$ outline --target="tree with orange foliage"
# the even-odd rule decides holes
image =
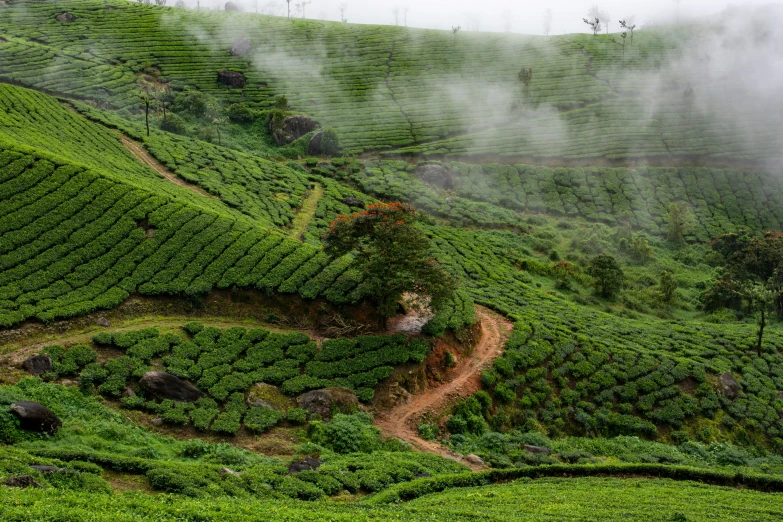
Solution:
[[[364,272],[364,281],[368,294],[373,296],[385,327],[386,319],[396,313],[398,305],[405,295],[416,296],[409,304],[414,307],[421,307],[425,302],[434,313],[453,294],[455,282],[444,270],[441,263],[430,255],[430,240],[416,224],[422,219],[417,211],[403,202],[373,204],[363,211],[349,215],[342,215],[332,222],[323,238],[326,252],[334,258],[350,253],[354,253],[356,265]]]

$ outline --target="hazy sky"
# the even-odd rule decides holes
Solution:
[[[394,8],[399,8],[398,23],[403,26],[404,8],[408,7],[407,26],[446,29],[459,25],[465,30],[496,31],[510,31],[529,34],[542,34],[546,8],[552,10],[551,34],[586,32],[590,29],[581,21],[590,7],[595,4],[610,14],[612,32],[619,30],[618,20],[634,15],[638,24],[714,14],[722,11],[730,5],[746,5],[783,4],[783,0],[748,0],[737,2],[721,0],[559,0],[552,1],[495,0],[312,0],[306,7],[306,17],[333,20],[340,20],[339,4],[347,4],[345,15],[350,23],[395,24]],[[276,4],[279,15],[285,13],[285,0],[258,0],[259,10]],[[244,5],[248,11],[252,11],[253,0],[233,0]],[[202,5],[217,6],[222,0],[202,0]],[[301,0],[292,0],[291,7],[294,13],[294,5]]]

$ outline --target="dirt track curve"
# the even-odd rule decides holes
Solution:
[[[169,181],[203,196],[213,199],[219,199],[214,196],[201,189],[190,184],[179,178],[168,170],[161,164],[151,156],[147,152],[142,146],[126,136],[120,135],[120,141],[139,161],[155,170]]]
[[[376,417],[376,425],[388,436],[398,438],[410,444],[418,450],[431,453],[458,460],[477,471],[487,468],[463,460],[446,448],[436,442],[424,440],[418,434],[418,421],[428,413],[437,414],[442,412],[452,403],[477,391],[480,387],[480,375],[502,351],[506,341],[510,335],[513,325],[509,320],[483,307],[477,307],[477,312],[481,325],[481,337],[470,357],[462,359],[450,373],[450,380],[435,387],[428,388],[423,392],[412,397],[410,401],[391,409],[380,412]]]

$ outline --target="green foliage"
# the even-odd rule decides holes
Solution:
[[[612,297],[622,288],[624,280],[624,274],[622,268],[614,257],[605,253],[594,258],[591,262],[588,268],[587,273],[594,278],[597,292],[603,297]]]
[[[186,135],[188,132],[188,128],[186,123],[183,118],[176,114],[172,113],[167,115],[166,119],[160,122],[160,128],[165,131],[175,133],[175,134]]]
[[[362,413],[348,415],[337,413],[330,422],[312,421],[308,427],[308,437],[314,442],[339,453],[353,453],[360,452],[367,453],[383,448],[379,430],[372,425],[372,418],[366,414]]]
[[[278,411],[265,407],[254,407],[249,409],[245,415],[243,423],[250,430],[257,433],[261,433],[268,430],[274,426],[284,418],[284,415]]]
[[[341,149],[339,137],[336,130],[332,127],[328,127],[323,130],[321,141],[320,149],[322,153],[328,156],[335,156],[339,155]]]

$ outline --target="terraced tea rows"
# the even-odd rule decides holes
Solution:
[[[693,109],[682,89],[686,82],[701,92],[716,82],[710,77],[681,78],[682,71],[666,68],[686,50],[699,44],[700,33],[659,28],[637,33],[624,65],[611,38],[576,35],[546,38],[513,35],[459,34],[394,27],[360,26],[231,13],[208,13],[119,2],[105,3],[83,0],[69,6],[77,20],[69,24],[56,21],[59,7],[32,0],[19,0],[4,8],[6,15],[0,24],[5,40],[0,43],[0,78],[133,110],[140,108],[135,93],[138,77],[145,76],[179,90],[189,85],[226,103],[244,102],[254,107],[269,107],[274,94],[287,94],[293,108],[337,129],[346,152],[408,146],[399,152],[464,156],[487,155],[517,158],[621,159],[647,157],[668,161],[702,155],[717,161],[777,158],[781,143],[767,112],[747,114],[742,125],[731,125],[716,115]],[[246,82],[241,89],[218,84],[217,72],[227,69],[243,72]],[[525,87],[517,76],[521,66],[534,69],[532,80]],[[229,49],[242,37],[248,53],[233,56]],[[739,79],[721,81],[730,90]]]
[[[0,261],[0,324],[8,326],[32,317],[47,321],[57,318],[81,315],[97,309],[116,306],[135,291],[144,294],[179,293],[202,294],[214,287],[248,286],[299,294],[312,298],[323,295],[336,302],[353,301],[363,294],[357,286],[360,279],[343,260],[330,261],[318,248],[252,226],[246,222],[206,211],[41,154],[22,153],[7,149],[4,153],[0,189],[3,201]]]

